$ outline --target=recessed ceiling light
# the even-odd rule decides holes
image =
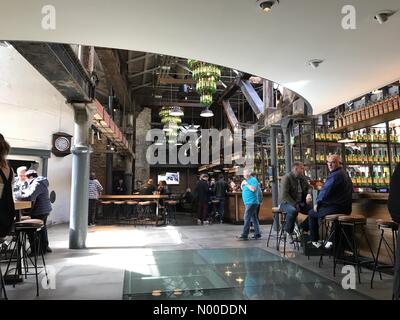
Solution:
[[[313,69],[317,69],[320,65],[320,64],[324,62],[324,60],[320,59],[313,59],[308,61],[308,65],[312,67]]]
[[[277,2],[279,5],[279,0],[258,0],[257,3],[259,7],[260,7],[262,11],[268,13],[272,10],[272,6],[276,4]]]
[[[380,24],[381,24],[385,23],[388,19],[388,18],[394,14],[395,14],[395,11],[388,10],[384,10],[384,11],[377,12],[374,17],[375,20]]]

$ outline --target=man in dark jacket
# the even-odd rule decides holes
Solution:
[[[391,178],[389,195],[388,204],[388,209],[390,213],[393,220],[394,221],[400,224],[400,164],[397,164],[394,172]],[[400,237],[397,237],[396,257],[394,274],[393,297],[394,299],[399,300],[400,298]]]
[[[220,175],[218,180],[215,185],[214,190],[215,196],[218,201],[219,199],[219,204],[218,211],[220,218],[220,223],[223,223],[224,212],[225,204],[225,200],[227,193],[228,189],[228,185],[225,181],[223,175]]]
[[[347,172],[341,167],[341,158],[337,155],[329,155],[327,163],[330,172],[326,181],[323,187],[320,191],[316,200],[314,210],[310,210],[308,214],[309,218],[309,223],[311,235],[311,240],[315,242],[319,240],[319,226],[318,219],[319,219],[331,214],[351,214],[352,208],[352,195],[353,189],[352,182]]]
[[[208,213],[209,192],[208,175],[206,174],[202,174],[195,188],[194,192],[198,207],[198,219],[201,224],[204,224],[204,220],[206,220]]]
[[[296,219],[299,211],[305,214],[312,209],[312,189],[304,175],[304,165],[300,162],[295,162],[292,166],[292,171],[286,174],[282,179],[279,197],[280,208],[286,213],[285,231],[291,242],[293,242],[293,233]]]
[[[43,253],[52,252],[48,245],[48,238],[46,224],[48,216],[52,209],[49,194],[48,188],[49,184],[47,178],[42,176],[38,176],[37,172],[33,170],[30,170],[25,173],[28,179],[28,186],[25,190],[21,190],[16,194],[16,198],[19,200],[33,201],[33,206],[30,215],[32,219],[38,219],[43,220],[44,226],[40,232],[41,242]],[[31,250],[34,249],[33,234],[28,234]]]

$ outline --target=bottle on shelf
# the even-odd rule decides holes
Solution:
[[[367,178],[367,185],[370,186],[372,185],[372,176],[369,174]]]

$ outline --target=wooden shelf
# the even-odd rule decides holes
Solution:
[[[354,162],[350,163],[346,162],[346,166],[389,166],[389,163],[380,164],[376,163],[352,163]]]
[[[400,118],[400,109],[399,109],[378,116],[354,123],[353,124],[338,128],[334,129],[330,129],[329,131],[333,133],[338,133],[348,131],[353,131],[376,125],[385,122],[393,120]]]

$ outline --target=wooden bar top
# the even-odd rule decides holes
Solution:
[[[108,200],[127,199],[148,199],[152,200],[161,199],[167,199],[170,197],[167,195],[140,195],[137,194],[133,195],[103,195],[99,196],[99,199],[104,200]]]
[[[15,203],[15,210],[19,210],[30,209],[32,206],[32,202],[30,201],[24,201],[16,200]]]
[[[386,201],[388,200],[389,194],[387,193],[353,193],[353,200],[359,199],[363,199],[380,200]]]

